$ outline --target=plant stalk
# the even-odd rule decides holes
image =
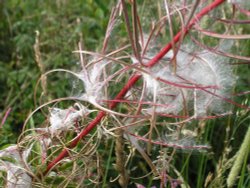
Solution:
[[[145,66],[150,67],[151,67],[158,63],[166,54],[172,47],[172,42],[177,43],[182,37],[186,35],[192,26],[204,16],[224,2],[226,0],[215,0],[209,5],[205,7],[197,14],[194,17],[185,28],[180,30],[175,36],[173,40],[174,41],[169,42],[161,51],[148,62]],[[81,132],[71,143],[67,148],[63,149],[59,155],[52,161],[48,165],[44,174],[48,173],[56,164],[69,155],[68,150],[68,148],[71,148],[75,147],[79,141],[80,140],[85,136],[90,133],[93,128],[106,116],[106,112],[100,111],[95,119],[83,130]],[[117,100],[122,99],[130,89],[141,77],[141,75],[137,73],[135,73],[128,81],[121,91],[118,94],[115,98],[113,102],[110,103],[109,108],[111,109],[115,108],[118,103]]]
[[[243,162],[244,162],[250,151],[250,125],[244,139],[238,152],[236,155],[236,159],[232,167],[227,180],[227,185],[229,188],[233,187],[238,177],[240,170],[242,167]]]

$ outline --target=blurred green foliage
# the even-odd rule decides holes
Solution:
[[[15,143],[18,133],[22,128],[23,123],[29,112],[34,109],[33,96],[35,85],[41,73],[35,59],[33,44],[34,46],[37,30],[40,34],[40,46],[42,63],[45,65],[45,71],[57,68],[75,68],[78,57],[71,52],[77,49],[77,44],[81,39],[85,49],[94,50],[100,45],[104,35],[109,16],[109,8],[112,1],[104,0],[99,0],[95,1],[91,0],[84,1],[74,0],[70,1],[66,0],[58,0],[54,1],[44,0],[34,0],[30,1],[14,0],[1,0],[0,3],[0,88],[0,116],[3,117],[8,108],[12,109],[1,131],[0,139],[1,141],[0,145],[7,143]],[[48,89],[54,89],[50,92],[56,97],[65,95],[69,86],[69,82],[64,80],[65,74],[56,74],[49,80]],[[56,83],[60,78],[60,84]]]

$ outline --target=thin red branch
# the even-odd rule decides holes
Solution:
[[[191,27],[205,15],[224,2],[226,0],[215,0],[215,1],[201,10],[189,23],[186,28],[182,29],[177,34],[173,39],[176,44],[182,37],[186,35]],[[72,148],[76,146],[79,141],[80,140],[90,132],[101,120],[105,117],[106,113],[102,111],[100,111],[95,119],[77,136],[69,146],[69,148]],[[131,77],[127,83],[115,98],[115,100],[119,100],[123,98],[133,85],[141,78],[141,74],[136,74]],[[151,67],[155,65],[159,60],[161,60],[172,47],[172,42],[170,42],[152,59],[150,60],[146,66]],[[68,150],[66,147],[47,167],[45,174],[59,162],[65,157],[69,156]],[[115,108],[118,103],[118,102],[113,101],[115,102],[110,103],[109,107],[111,109]]]
[[[11,113],[11,108],[8,108],[8,109],[5,114],[1,122],[0,128],[3,126],[6,120],[9,115],[10,111]]]
[[[69,148],[72,148],[76,146],[78,142],[92,130],[102,119],[104,116],[105,118],[106,113],[102,111],[100,111],[94,120],[83,130],[82,131],[71,143],[69,146]],[[61,152],[47,167],[45,174],[56,164],[64,158],[68,156],[69,155],[68,150],[68,148],[64,148]]]

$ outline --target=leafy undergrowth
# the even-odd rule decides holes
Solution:
[[[2,3],[2,15],[8,20],[0,26],[6,30],[0,33],[11,41],[1,40],[1,45],[8,46],[15,52],[6,52],[1,60],[3,64],[1,76],[8,92],[2,93],[2,111],[1,135],[4,139],[1,144],[0,158],[1,170],[0,185],[8,187],[173,187],[246,187],[250,184],[248,155],[249,151],[249,136],[249,110],[248,85],[249,43],[249,5],[243,2],[217,0],[209,2],[169,1],[123,1],[111,2],[112,6],[104,1],[69,2],[61,0],[52,2],[23,2],[10,1]],[[11,124],[21,129],[19,137],[12,135],[10,130]]]

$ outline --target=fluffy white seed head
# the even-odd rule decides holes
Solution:
[[[228,0],[228,3],[231,3],[236,4],[246,9],[249,9],[250,7],[250,1],[248,0]]]
[[[57,135],[61,134],[61,132],[66,131],[72,128],[77,121],[81,118],[90,113],[90,112],[92,112],[82,105],[80,106],[82,107],[78,110],[72,107],[65,109],[55,108],[51,108],[50,111],[50,127],[48,127],[49,131],[53,137]]]
[[[104,68],[107,64],[107,62],[105,61],[100,61],[96,63],[91,63],[86,70],[82,70],[81,72],[77,74],[79,79],[82,80],[85,90],[85,92],[84,93],[80,95],[80,99],[87,101],[95,99],[95,100],[103,98],[103,90],[104,82],[102,77]]]
[[[143,110],[149,113],[152,113],[152,109],[159,113],[166,113],[177,114],[184,109],[184,106],[193,106],[194,116],[201,116],[206,115],[210,112],[217,113],[223,113],[226,109],[222,108],[223,100],[214,95],[218,95],[222,97],[228,98],[230,90],[234,84],[236,78],[233,74],[231,67],[227,64],[227,59],[208,51],[199,51],[194,53],[188,52],[189,47],[184,47],[186,50],[179,50],[176,57],[176,65],[173,65],[170,61],[161,63],[152,69],[151,70],[150,74],[143,73],[143,77],[146,84],[146,88],[147,92],[146,99],[152,101],[155,95],[156,101],[155,99],[154,103],[167,105],[163,107],[149,108]],[[174,55],[173,51],[171,51],[166,56],[168,59],[172,59]],[[160,78],[167,82],[162,82],[155,79]],[[176,66],[176,72],[174,72],[174,66]]]
[[[18,150],[17,144],[6,148],[0,151],[0,157],[9,157],[15,160],[14,161],[14,162],[7,161],[0,159],[0,170],[8,172],[7,173],[6,184],[6,188],[21,188],[25,187],[29,188],[33,187],[31,185],[32,180],[30,176],[28,174],[24,167],[23,161],[26,163],[28,157],[30,153],[31,149],[33,145],[29,148],[21,153]]]
[[[0,157],[10,157],[16,160],[17,161],[21,161],[21,157],[19,151],[18,153],[18,149],[17,145],[12,145],[2,150],[0,150]]]

